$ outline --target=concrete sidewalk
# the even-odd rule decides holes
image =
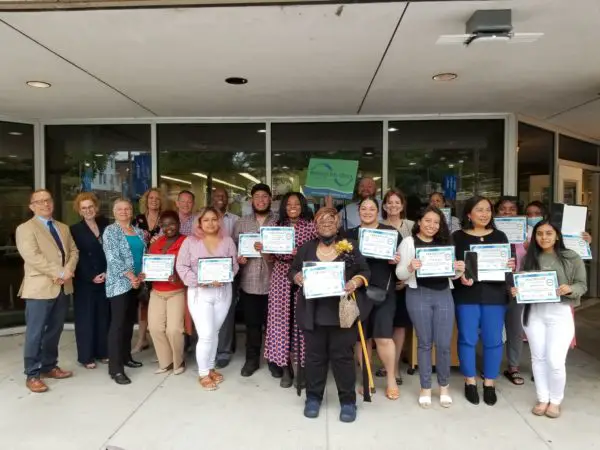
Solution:
[[[243,358],[240,351],[231,365],[223,370],[226,380],[217,392],[203,392],[197,383],[193,359],[189,365],[193,368],[180,376],[154,374],[153,351],[146,351],[140,359],[146,364],[143,368],[127,371],[134,383],[120,387],[109,379],[105,365],[95,370],[87,370],[76,365],[73,332],[65,332],[62,341],[60,366],[75,370],[74,378],[61,381],[49,380],[51,391],[45,394],[31,394],[25,387],[22,372],[22,336],[9,336],[0,339],[0,450],[96,450],[114,447],[126,450],[243,449],[252,450],[311,449],[462,449],[484,448],[488,450],[587,449],[600,448],[600,382],[600,361],[576,349],[569,357],[568,386],[562,417],[557,420],[535,417],[529,411],[535,400],[533,384],[527,371],[525,387],[516,387],[504,379],[498,381],[499,400],[496,407],[468,405],[462,394],[462,380],[458,372],[453,373],[454,405],[448,410],[441,409],[435,397],[433,409],[423,410],[417,406],[418,375],[404,375],[401,399],[395,402],[385,399],[381,388],[371,404],[359,403],[358,418],[354,424],[343,424],[338,421],[339,407],[334,383],[331,376],[325,402],[318,420],[309,420],[302,417],[303,399],[297,397],[294,389],[283,390],[264,367],[251,378],[242,378],[239,374]]]

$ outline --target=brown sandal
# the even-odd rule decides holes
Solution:
[[[390,400],[398,400],[400,396],[400,392],[398,388],[397,387],[393,387],[391,388],[387,388],[385,392],[385,396]]]
[[[213,391],[217,389],[218,388],[216,384],[210,376],[211,375],[207,375],[207,376],[199,378],[199,382],[203,389],[207,391]]]
[[[211,369],[208,376],[215,384],[219,384],[223,382],[224,380],[224,378],[222,374],[213,369]]]

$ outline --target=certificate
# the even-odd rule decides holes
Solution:
[[[418,278],[433,277],[447,277],[455,275],[454,263],[455,255],[455,247],[451,246],[444,246],[440,247],[426,247],[416,248],[415,256],[422,264],[421,268],[417,270],[416,274]]]
[[[441,211],[444,215],[448,229],[451,229],[452,221],[451,212],[451,208],[440,208]]]
[[[511,244],[523,243],[527,241],[527,221],[526,217],[498,217],[493,220],[497,229],[505,233],[508,239]]]
[[[477,253],[478,281],[505,281],[505,273],[512,271],[507,265],[511,255],[511,251],[510,244],[482,244],[480,245],[471,245],[470,250]]]
[[[248,258],[258,258],[262,256],[254,247],[255,243],[261,241],[261,235],[258,233],[244,233],[239,235],[238,246],[238,256],[242,256]]]
[[[208,284],[214,282],[227,283],[233,281],[233,264],[231,256],[224,258],[200,258],[198,261],[198,284]]]
[[[145,281],[167,281],[173,275],[175,260],[175,255],[163,254],[156,255],[154,254],[146,254],[143,256],[142,271],[145,275]]]
[[[262,253],[275,254],[291,254],[295,245],[295,232],[293,227],[260,227],[260,235],[263,247]]]
[[[393,260],[395,256],[397,248],[398,232],[395,230],[384,230],[376,229],[360,228],[359,233],[359,250],[363,256],[378,259]]]
[[[345,262],[309,262],[304,264],[302,269],[303,279],[303,289],[305,298],[310,299],[337,296],[344,295],[345,279],[344,272]]]
[[[584,260],[591,260],[592,256],[591,249],[589,243],[582,239],[581,234],[563,234],[563,240],[566,247],[567,248],[574,251]]]
[[[559,302],[560,298],[557,293],[558,285],[557,275],[555,271],[537,272],[518,273],[514,274],[514,283],[517,290],[517,295],[516,299],[517,303],[536,303]]]

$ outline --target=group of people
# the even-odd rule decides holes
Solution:
[[[147,348],[149,331],[156,352],[159,374],[171,371],[177,376],[185,371],[185,347],[194,341],[200,386],[207,391],[216,390],[225,379],[218,370],[227,366],[235,350],[235,304],[241,303],[246,336],[246,354],[241,376],[252,377],[265,357],[270,373],[285,388],[306,389],[305,417],[318,417],[330,363],[338,389],[341,422],[356,420],[357,364],[369,374],[373,346],[383,364],[373,372],[386,380],[385,397],[397,401],[402,380],[399,366],[407,330],[414,326],[417,340],[420,387],[418,404],[425,409],[432,406],[432,350],[435,344],[435,362],[440,406],[447,408],[453,404],[450,390],[451,342],[456,321],[460,369],[465,379],[464,394],[469,403],[478,404],[476,346],[481,339],[483,350],[483,401],[490,406],[496,403],[495,381],[499,374],[503,353],[503,331],[506,327],[508,367],[504,374],[513,384],[524,384],[519,368],[525,332],[530,347],[538,401],[532,413],[558,418],[565,387],[565,358],[574,334],[572,309],[586,291],[585,267],[577,254],[565,248],[560,229],[550,221],[543,205],[536,201],[526,207],[531,240],[515,246],[514,257],[507,260],[510,271],[556,270],[561,302],[523,307],[512,298],[518,294],[509,275],[504,281],[476,281],[466,272],[464,257],[471,245],[509,243],[505,234],[494,227],[494,216],[516,216],[519,212],[515,199],[502,197],[495,206],[487,198],[476,196],[466,201],[461,221],[452,216],[449,224],[441,208],[446,207],[443,195],[435,192],[413,222],[406,218],[407,203],[402,191],[391,189],[378,201],[375,182],[365,177],[358,185],[359,201],[338,211],[328,201],[313,214],[301,192],[290,192],[281,199],[279,211],[273,211],[270,186],[260,183],[250,190],[252,213],[241,218],[229,212],[227,192],[219,187],[212,192],[212,204],[195,213],[193,192],[179,192],[176,211],[167,208],[159,190],[153,188],[143,196],[140,215],[134,218],[132,203],[124,198],[114,201],[112,225],[99,215],[98,199],[91,193],[80,193],[73,204],[83,221],[69,227],[53,219],[53,201],[49,190],[34,191],[29,205],[35,217],[17,228],[17,245],[25,264],[25,276],[20,294],[26,303],[25,375],[27,388],[36,393],[48,390],[43,378],[67,378],[73,374],[58,367],[58,343],[68,308],[68,295],[74,292],[75,326],[79,364],[90,370],[107,363],[110,376],[119,384],[132,383],[124,369],[143,366],[132,355]],[[349,327],[341,327],[340,296],[311,300],[304,297],[303,265],[321,261],[344,262],[345,292],[356,301],[358,321]],[[294,250],[289,254],[264,254],[261,242],[253,244],[260,257],[240,256],[237,246],[241,234],[257,233],[265,226],[294,227]],[[416,275],[423,263],[416,257],[419,247],[455,246],[454,276],[422,278]],[[360,229],[381,229],[397,233],[397,251],[389,261],[364,256],[359,250]],[[198,260],[202,258],[231,258],[234,282],[198,284]],[[175,256],[174,272],[167,281],[146,281],[142,261],[145,253]],[[133,327],[139,322],[138,340],[132,351]],[[358,391],[368,395],[369,381],[364,379]],[[361,347],[358,322],[367,342]]]

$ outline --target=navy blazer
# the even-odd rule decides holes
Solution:
[[[93,233],[83,219],[82,221],[71,226],[70,230],[76,245],[80,252],[80,256],[75,273],[75,281],[92,283],[92,280],[98,275],[106,272],[107,268],[106,258],[101,241]],[[108,220],[102,216],[98,216],[96,219],[101,238],[105,229],[109,224]]]

